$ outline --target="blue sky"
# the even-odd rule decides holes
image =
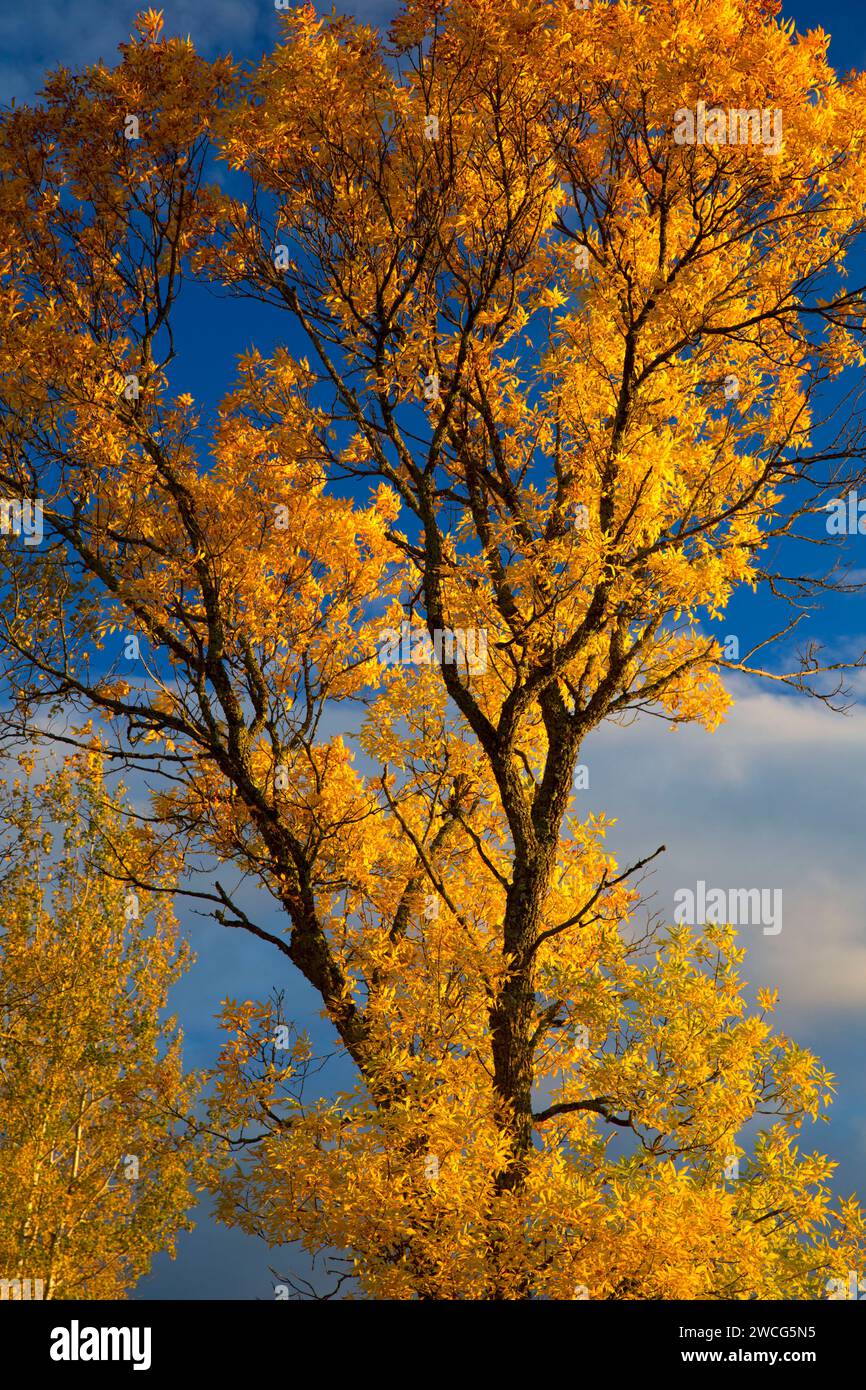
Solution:
[[[746,927],[746,976],[752,984],[780,986],[779,1027],[818,1054],[837,1076],[839,1095],[829,1124],[804,1139],[839,1160],[838,1189],[866,1193],[866,1081],[862,1066],[866,1037],[866,861],[862,842],[866,815],[866,682],[848,716],[833,716],[818,705],[740,680],[733,712],[715,736],[647,721],[629,729],[605,728],[583,749],[591,780],[584,806],[618,817],[611,844],[626,863],[665,843],[669,850],[647,886],[659,911],[670,917],[675,888],[702,880],[714,885],[776,885],[784,892],[784,930],[776,937]],[[62,64],[74,68],[114,56],[117,44],[129,36],[138,5],[112,0],[27,0],[0,0],[0,103],[32,99],[46,69]],[[318,1017],[319,1000],[267,946],[186,912],[182,918],[197,953],[198,963],[174,992],[173,1005],[184,1027],[190,1065],[210,1063],[217,1039],[214,1017],[223,996],[264,997],[272,987],[285,988],[289,1015],[305,1021]],[[136,1296],[179,1298],[271,1298],[273,1282],[268,1266],[289,1264],[254,1240],[219,1228],[201,1211],[197,1231],[181,1239],[178,1261],[159,1258]],[[231,353],[255,342],[266,351],[284,326],[263,311],[194,292],[180,316],[181,368],[195,393],[211,404],[231,374]],[[180,0],[165,6],[168,31],[189,34],[206,57],[229,51],[238,59],[257,59],[272,43],[279,27],[273,5],[262,0]],[[783,10],[803,30],[820,26],[832,33],[831,59],[841,71],[866,65],[866,36],[859,7],[837,0],[787,2]],[[859,596],[837,603],[815,630],[839,652],[866,646],[863,600]],[[762,601],[744,597],[735,604],[724,629],[745,635],[764,625]],[[375,0],[354,7],[364,19],[386,23],[395,6]],[[850,560],[866,572],[866,536],[851,541]]]

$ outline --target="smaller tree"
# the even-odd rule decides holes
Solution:
[[[182,1123],[196,1083],[182,1071],[181,1035],[173,1018],[162,1018],[168,989],[186,969],[190,953],[178,938],[165,866],[160,868],[151,838],[107,791],[100,753],[80,754],[34,784],[31,761],[23,759],[28,779],[0,783],[0,825],[3,835],[0,886],[0,1274],[4,1296],[107,1299],[125,1296],[148,1268],[156,1251],[174,1249],[177,1232],[189,1228],[189,1172]],[[146,864],[149,880],[166,891],[146,893],[130,886]]]

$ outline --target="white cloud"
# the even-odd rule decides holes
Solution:
[[[740,683],[737,702],[724,725],[714,734],[687,727],[666,733],[656,720],[647,719],[626,730],[607,728],[586,744],[581,757],[591,770],[585,805],[619,818],[610,840],[624,866],[664,843],[668,848],[646,888],[654,894],[650,907],[671,920],[674,891],[703,879],[709,887],[780,888],[784,896],[784,927],[778,936],[764,935],[759,926],[741,928],[741,940],[749,947],[743,973],[751,983],[779,985],[784,1005],[800,1014],[866,1009],[866,857],[863,853],[863,825],[866,820],[866,711],[858,707],[846,716],[832,714],[816,702],[778,695]]]

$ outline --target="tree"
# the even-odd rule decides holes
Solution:
[[[123,1298],[163,1248],[173,1252],[177,1232],[189,1228],[189,1164],[177,1119],[191,1103],[192,1079],[182,1075],[181,1037],[173,1019],[162,1017],[168,988],[184,970],[188,952],[178,942],[169,897],[138,894],[118,877],[118,858],[154,867],[141,832],[108,796],[99,754],[77,755],[39,782],[17,780],[2,787],[3,869],[0,893],[0,1266],[5,1297]]]
[[[786,640],[814,593],[846,586],[833,575],[803,576],[796,544],[800,521],[861,477],[866,440],[850,400],[832,433],[832,382],[863,361],[863,293],[844,284],[845,257],[861,230],[864,177],[863,79],[836,80],[821,33],[798,37],[766,0],[605,5],[409,0],[385,42],[369,28],[301,6],[284,16],[281,43],[250,73],[205,62],[146,15],[117,67],[52,75],[40,106],[7,114],[0,139],[4,265],[0,461],[10,497],[44,503],[45,544],[7,548],[2,630],[18,735],[46,708],[100,710],[113,728],[112,756],[154,777],[154,812],[171,847],[231,865],[270,894],[286,917],[274,931],[254,920],[218,874],[202,897],[226,926],[252,932],[289,960],[313,988],[357,1074],[356,1091],[310,1105],[299,1095],[308,1049],[276,1047],[272,1006],[230,1001],[213,1119],[257,1141],[219,1180],[223,1216],[274,1239],[345,1249],[365,1292],[393,1296],[808,1296],[861,1259],[862,1219],[855,1204],[830,1207],[827,1161],[798,1152],[795,1130],[827,1100],[831,1082],[816,1060],[745,1012],[729,930],[639,929],[635,876],[655,855],[620,871],[604,848],[605,818],[582,818],[572,788],[581,748],[595,728],[642,713],[717,727],[728,702],[722,671],[762,674],[834,704],[845,670],[812,645],[788,666],[756,665],[773,634],[736,659],[706,629],[743,585],[776,595]],[[175,306],[188,277],[282,311],[294,338],[267,357],[250,348],[214,421],[177,385]],[[748,1155],[736,1139],[749,1119],[774,1117]],[[224,161],[222,184],[206,183],[213,152]]]

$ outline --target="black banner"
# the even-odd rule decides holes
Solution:
[[[222,1386],[231,1375],[287,1374],[290,1381],[318,1373],[308,1359],[321,1357],[320,1373],[328,1379],[334,1373],[333,1352],[339,1347],[341,1374],[350,1372],[353,1359],[365,1377],[372,1372],[371,1348],[388,1349],[388,1377],[414,1378],[419,1368],[427,1380],[439,1365],[450,1381],[476,1367],[487,1382],[492,1368],[515,1357],[515,1332],[527,1357],[571,1378],[582,1377],[591,1365],[617,1373],[673,1373],[700,1384],[709,1366],[736,1373],[740,1367],[761,1367],[768,1383],[798,1367],[825,1376],[855,1362],[862,1340],[862,1314],[843,1299],[809,1303],[677,1303],[597,1302],[501,1304],[466,1301],[461,1303],[315,1302],[50,1302],[0,1301],[0,1330],[5,1352],[52,1385],[134,1377],[133,1384],[180,1373],[213,1374]]]

